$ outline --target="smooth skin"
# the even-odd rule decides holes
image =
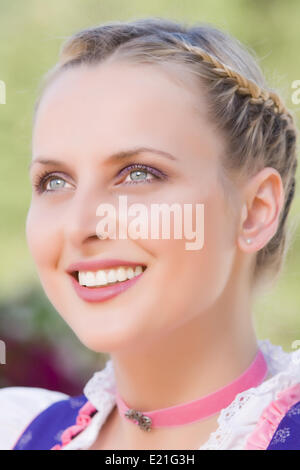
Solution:
[[[249,180],[231,186],[228,193],[221,182],[222,168],[221,164],[225,143],[207,117],[205,96],[187,75],[189,86],[184,87],[181,72],[170,68],[113,61],[92,66],[83,65],[63,72],[46,89],[37,112],[33,133],[30,175],[33,187],[42,171],[49,170],[53,183],[47,182],[48,192],[39,193],[34,188],[26,226],[27,239],[43,287],[48,298],[82,343],[93,351],[109,353],[113,361],[119,393],[130,408],[147,411],[168,407],[197,399],[222,387],[244,372],[256,355],[258,347],[252,316],[253,295],[249,280],[256,253],[276,232],[283,201],[282,181],[276,169],[266,167]],[[205,212],[203,249],[197,251],[185,250],[186,239],[98,239],[96,208],[102,202],[118,205],[118,195],[127,195],[128,204],[140,202],[150,209],[150,203],[203,203]],[[216,415],[206,420],[174,428],[154,429],[149,433],[144,432],[135,424],[120,416],[115,406],[91,448],[130,449],[198,449],[218,427]],[[120,295],[101,303],[88,303],[77,296],[66,270],[75,261],[106,258],[121,258],[148,265],[139,282]],[[120,177],[119,172],[134,162],[143,164],[165,173],[168,179],[159,179],[145,171],[138,183],[130,184],[132,169]],[[149,147],[170,153],[174,159],[150,152],[120,160],[108,160],[111,154],[137,146]],[[57,159],[61,164],[43,164],[37,159]],[[247,238],[253,239],[249,246],[246,242]]]

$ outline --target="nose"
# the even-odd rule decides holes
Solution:
[[[87,190],[84,192],[78,193],[73,199],[66,215],[66,220],[64,224],[65,229],[64,233],[66,241],[74,248],[78,250],[84,249],[84,247],[103,242],[101,238],[101,233],[97,227],[99,223],[99,217],[97,214],[97,209],[101,204],[108,203],[114,207],[112,200],[108,201],[108,198],[98,192],[94,194],[91,191]],[[111,227],[115,228],[116,220],[108,213],[107,217],[104,218],[108,221],[108,226],[105,230],[109,232],[109,238],[113,238],[115,233],[112,233]]]

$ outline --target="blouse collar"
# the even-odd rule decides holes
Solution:
[[[95,372],[91,378],[86,384],[83,390],[83,392],[90,402],[100,411],[106,414],[108,414],[116,403],[115,394],[116,384],[115,373],[112,359],[109,359],[102,370]],[[272,380],[276,374],[289,370],[294,369],[299,371],[300,357],[300,349],[297,350],[291,353],[284,351],[281,346],[272,344],[267,338],[263,340],[258,340],[258,345],[263,353],[268,365],[269,373],[268,378],[256,388],[258,389],[263,386],[268,388],[268,383],[271,387]]]

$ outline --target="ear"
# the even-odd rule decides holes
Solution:
[[[240,249],[246,252],[254,252],[259,250],[264,247],[275,234],[278,228],[280,215],[284,202],[284,191],[281,177],[278,171],[271,167],[265,167],[253,177],[250,180],[243,188],[243,201],[240,220],[240,228],[238,238],[238,245]],[[250,243],[246,242],[250,239]]]

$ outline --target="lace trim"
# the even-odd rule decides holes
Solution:
[[[245,450],[265,450],[267,449],[278,426],[283,418],[293,407],[297,403],[299,403],[300,397],[300,383],[298,383],[278,393],[278,399],[273,401],[266,407],[261,415],[255,428],[248,438],[246,443]]]
[[[260,386],[250,389],[237,395],[231,404],[226,408],[221,411],[218,420],[218,429],[209,436],[209,439],[197,450],[219,450],[226,448],[226,444],[230,439],[234,428],[232,424],[234,417],[255,397],[274,390],[279,391],[294,384],[300,377],[300,369],[294,366],[300,362],[300,350],[290,353],[285,352],[280,345],[274,345],[267,339],[265,340],[258,340],[258,344],[262,351],[268,364],[269,372],[272,377],[263,382]]]
[[[215,432],[211,433],[207,441],[197,450],[219,450],[226,447],[226,443],[230,440],[234,428],[232,424],[234,418],[253,398],[265,393],[282,390],[287,387],[293,385],[296,381],[300,379],[300,368],[294,366],[300,363],[300,349],[291,353],[285,352],[280,345],[274,345],[267,339],[264,340],[258,340],[258,344],[264,355],[268,365],[270,378],[265,380],[262,384],[257,387],[251,388],[244,392],[238,394],[230,405],[222,410],[218,418],[218,428]],[[105,368],[100,371],[95,372],[84,388],[84,393],[90,402],[98,409],[99,413],[102,417],[99,424],[99,429],[112,409],[116,402],[114,393],[116,385],[113,367],[113,363],[110,358],[106,363]]]

